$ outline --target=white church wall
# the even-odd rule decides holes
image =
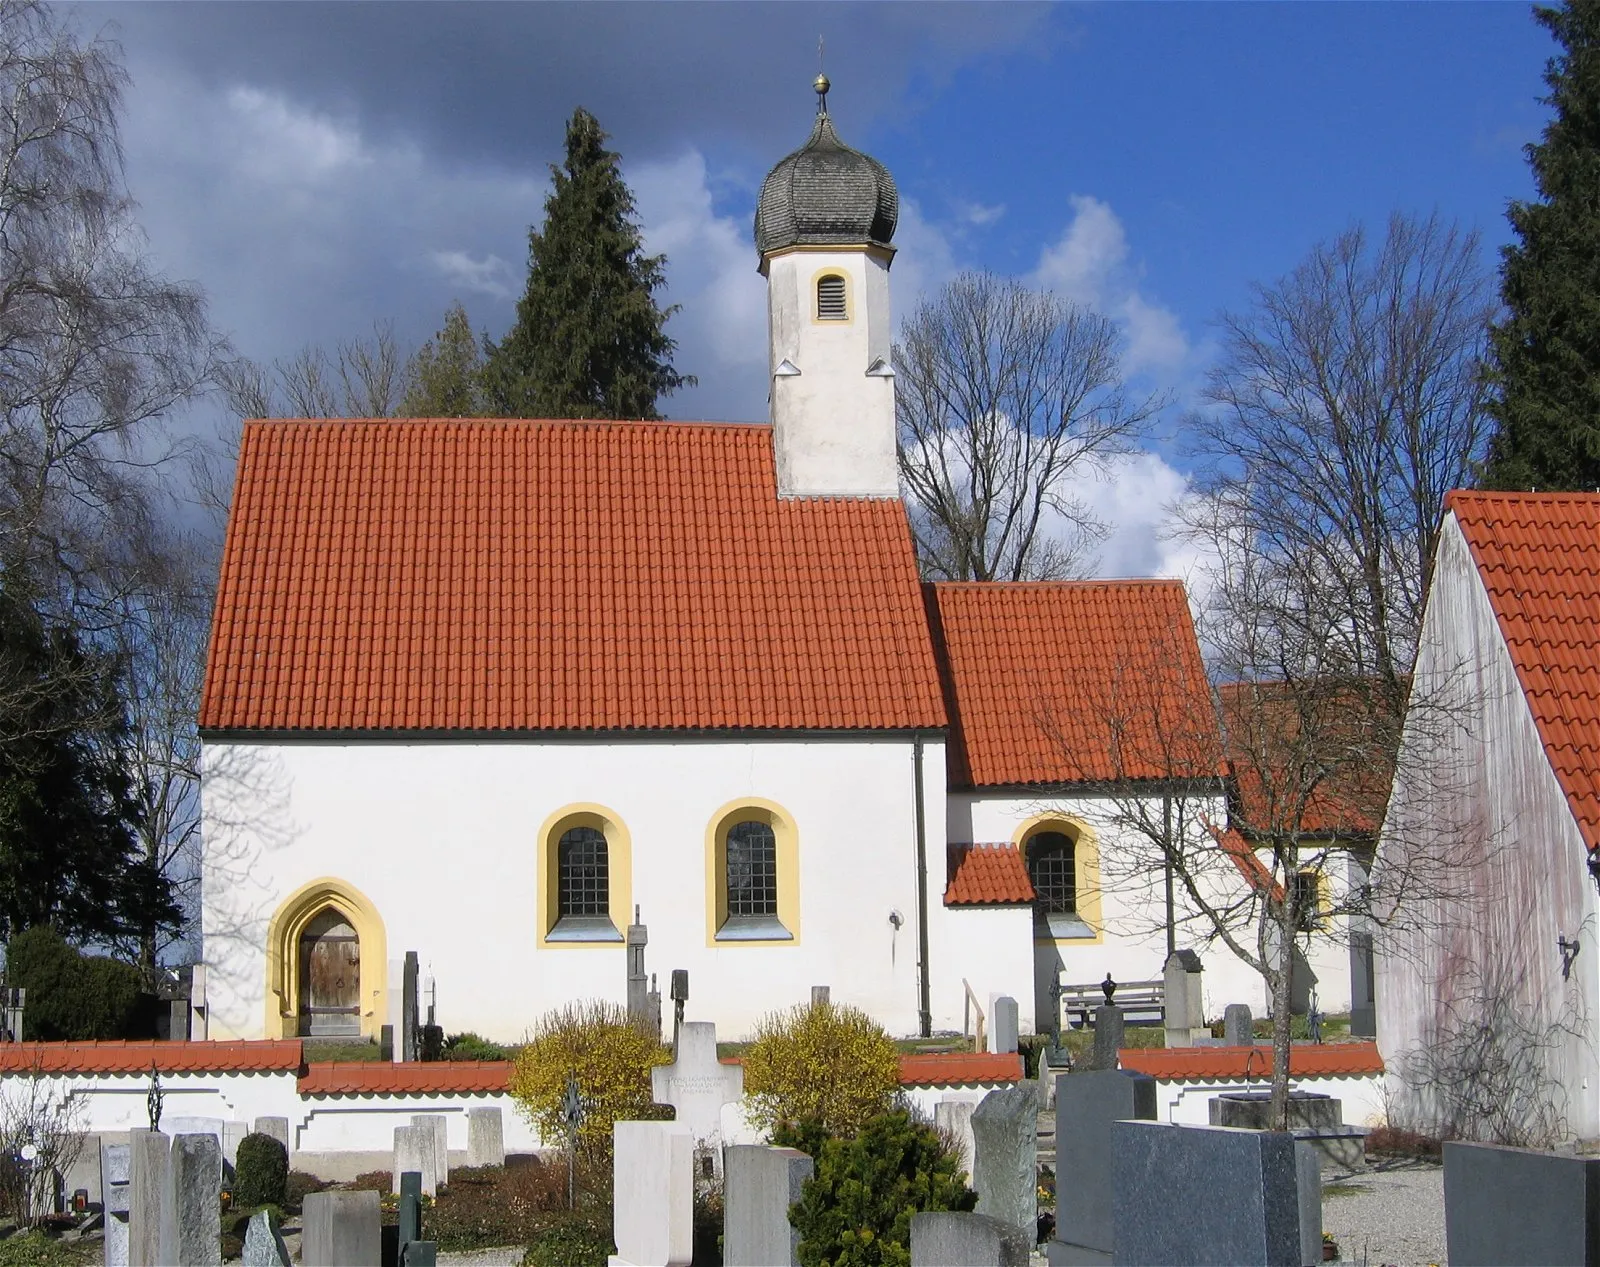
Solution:
[[[631,837],[631,896],[650,931],[647,962],[665,999],[672,968],[690,970],[689,1016],[716,1020],[729,1039],[745,1034],[766,1011],[808,999],[811,985],[831,985],[834,999],[862,1006],[897,1034],[917,1029],[913,762],[909,738],[831,741],[515,742],[210,744],[206,745],[204,927],[213,1037],[260,1037],[266,1027],[266,923],[288,894],[317,877],[336,877],[365,895],[381,920],[391,961],[416,949],[424,974],[437,980],[441,1025],[514,1040],[544,1011],[573,999],[626,997],[623,945],[539,946],[538,836],[545,821],[575,803],[603,806]],[[707,943],[707,834],[713,815],[746,796],[780,805],[797,827],[800,919],[791,944]],[[930,744],[925,764],[930,806],[942,800],[943,747]],[[940,863],[942,814],[929,818],[930,870]],[[374,1010],[387,1007],[362,981],[363,996]]]
[[[930,958],[933,966],[932,1025],[936,1031],[973,1032],[976,1018],[967,1009],[964,983],[970,984],[979,1006],[987,1011],[991,995],[1009,995],[1019,1002],[1019,1031],[1034,1033],[1032,909],[1025,907],[943,906],[944,877],[941,872],[936,881],[930,875]],[[937,851],[942,863],[944,848]]]

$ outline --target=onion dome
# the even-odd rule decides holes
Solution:
[[[760,193],[755,220],[755,242],[762,255],[796,245],[890,245],[898,218],[898,194],[888,170],[877,160],[842,143],[826,110],[827,77],[819,74],[814,85],[819,97],[818,113],[810,136],[804,145],[778,162],[766,177]]]

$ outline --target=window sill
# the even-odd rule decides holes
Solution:
[[[544,938],[547,942],[623,943],[623,938],[609,919],[604,917],[580,917],[570,916],[559,919]]]
[[[716,941],[793,941],[793,936],[778,919],[771,917],[729,917],[717,931],[715,937]]]
[[[1035,918],[1035,934],[1037,939],[1060,940],[1095,939],[1097,932],[1080,917],[1074,914],[1053,914],[1045,918]]]

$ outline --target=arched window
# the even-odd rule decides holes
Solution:
[[[1036,892],[1040,912],[1046,916],[1077,914],[1076,842],[1063,831],[1047,830],[1034,833],[1028,838],[1026,856],[1028,872]]]
[[[778,915],[776,838],[771,825],[764,821],[746,820],[733,825],[728,832],[726,855],[728,913],[730,918],[776,919]]]
[[[538,864],[540,880],[537,917],[540,944],[622,944],[621,931],[631,913],[631,846],[627,832],[614,812],[593,804],[572,804],[548,818],[539,833]]]
[[[816,287],[817,321],[848,321],[847,285],[845,277],[839,274],[827,274],[817,279]]]
[[[561,836],[558,846],[558,919],[609,917],[609,865],[607,844],[603,833],[595,827],[579,826],[570,829]]]
[[[708,945],[730,942],[795,945],[799,936],[799,878],[796,831],[791,817],[774,803],[757,798],[746,798],[727,804],[709,821],[707,835],[707,897]]]

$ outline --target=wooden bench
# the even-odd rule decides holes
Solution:
[[[1142,1019],[1160,1023],[1164,1022],[1164,980],[1117,982],[1113,1001],[1122,1008],[1127,1020]],[[1082,984],[1063,984],[1060,988],[1060,1001],[1064,1028],[1088,1028],[1091,1024],[1095,1010],[1106,1002],[1101,982]]]

